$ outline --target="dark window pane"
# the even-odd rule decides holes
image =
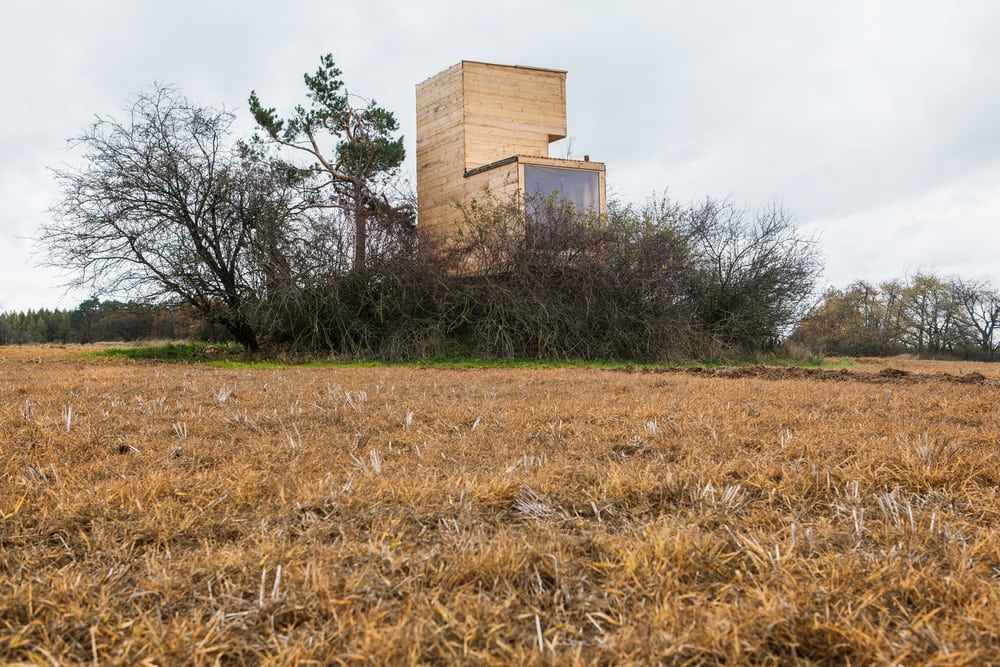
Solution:
[[[586,210],[599,211],[599,174],[595,171],[590,171],[549,167],[530,166],[526,165],[524,171],[525,194],[529,202],[545,201],[554,195],[556,198],[570,202],[580,211]]]

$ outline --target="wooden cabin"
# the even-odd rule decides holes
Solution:
[[[503,199],[517,197],[523,206],[526,198],[547,197],[553,194],[570,201],[580,210],[591,210],[602,215],[606,212],[605,166],[601,163],[548,157],[548,144],[566,137],[566,71],[463,61],[417,85],[417,187],[421,239],[442,239],[463,217],[458,205],[486,192]]]

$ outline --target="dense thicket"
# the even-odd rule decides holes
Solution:
[[[989,282],[921,273],[904,279],[888,281],[875,285],[862,281],[855,282],[845,289],[831,289],[824,294],[821,301],[808,315],[794,333],[793,340],[825,354],[859,356],[910,353],[926,356],[944,355],[972,359],[995,360],[1000,349],[1000,290]]]
[[[630,209],[621,210],[604,222],[552,202],[536,215],[525,215],[515,203],[491,200],[468,205],[464,223],[442,247],[385,256],[370,253],[367,269],[328,277],[324,284],[283,301],[271,311],[273,331],[281,341],[309,350],[392,357],[437,354],[466,354],[516,357],[653,358],[692,347],[691,333],[685,325],[684,281],[687,252],[667,217],[643,216]]]
[[[527,207],[487,196],[464,207],[463,223],[440,246],[416,251],[408,232],[369,250],[367,267],[327,273],[309,285],[274,283],[273,299],[260,305],[260,326],[272,342],[304,351],[394,358],[440,354],[546,358],[612,358],[648,360],[762,350],[777,343],[801,314],[820,267],[815,245],[796,236],[788,214],[772,208],[753,216],[727,202],[710,201],[686,208],[663,199],[640,206],[614,204],[606,218],[580,213],[554,199]]]

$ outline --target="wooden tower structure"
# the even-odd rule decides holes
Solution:
[[[462,218],[457,204],[471,200],[486,191],[501,198],[520,197],[523,206],[526,197],[555,195],[572,202],[579,210],[590,210],[602,215],[606,212],[605,164],[601,163],[548,157],[548,144],[566,137],[566,71],[522,66],[507,66],[465,60],[416,85],[417,123],[417,185],[420,238],[443,238]]]

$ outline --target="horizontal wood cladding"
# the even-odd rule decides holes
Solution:
[[[523,168],[525,164],[600,171],[601,207],[604,211],[604,165],[596,163],[548,158],[548,143],[566,137],[566,71],[463,61],[416,85],[417,135],[417,186],[420,234],[422,239],[443,238],[451,234],[462,219],[461,205],[488,194],[502,201],[519,197],[523,184]]]
[[[419,229],[421,236],[425,237],[457,222],[452,211],[464,192],[460,169],[465,159],[463,104],[462,99],[462,63],[459,63],[416,86],[417,109],[417,138],[416,147]]]
[[[501,149],[491,150],[486,146],[479,145],[468,147],[466,151],[466,162],[463,171],[472,169],[513,155],[536,155],[533,145],[505,140],[503,143],[498,143]]]
[[[520,186],[519,169],[516,161],[466,178],[460,176],[458,181],[443,182],[436,190],[436,196],[426,202],[420,201],[420,221],[419,232],[422,240],[446,241],[462,221],[463,217],[461,206],[469,204],[473,200],[494,200],[498,202],[506,202],[517,196]]]
[[[547,156],[549,141],[564,137],[566,132],[565,85],[566,72],[534,68],[501,66],[467,61],[463,65],[463,109],[466,149],[465,168],[469,170],[514,154]]]

